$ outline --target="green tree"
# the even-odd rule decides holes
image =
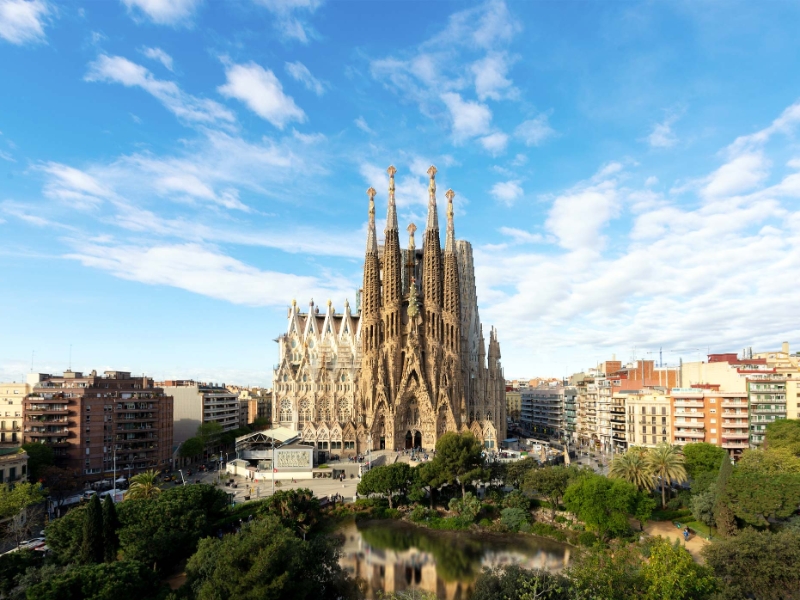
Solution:
[[[537,494],[546,499],[550,504],[551,510],[551,514],[554,515],[557,508],[569,485],[572,473],[569,468],[560,465],[552,467],[545,467],[529,471],[523,483],[523,491],[530,494]]]
[[[114,501],[112,499],[111,495],[106,495],[102,508],[103,526],[103,536],[104,562],[112,562],[116,561],[119,544],[119,540],[117,531],[119,527],[119,522]]]
[[[39,483],[22,482],[14,485],[0,483],[0,520],[10,519],[6,525],[7,537],[14,541],[17,545],[30,534],[37,513],[41,510],[38,506],[45,498],[45,494]]]
[[[186,568],[189,582],[197,600],[216,600],[220,598],[235,598],[243,600],[277,599],[316,600],[335,600],[360,597],[354,580],[349,579],[339,563],[337,548],[333,540],[321,536],[309,541],[300,540],[275,517],[267,517],[245,525],[239,534],[227,536],[223,539],[209,538],[202,540],[195,555],[189,561]]]
[[[640,523],[640,529],[643,530],[645,524],[650,518],[654,509],[656,508],[656,502],[650,493],[639,490],[634,502],[633,514]]]
[[[736,536],[726,540],[720,540],[704,547],[702,552],[706,562],[725,587],[724,598],[756,598],[760,600],[796,600],[800,595],[800,531],[785,531],[777,533],[766,531],[759,532],[752,529],[745,529]]]
[[[298,489],[280,490],[265,500],[260,507],[260,513],[264,515],[272,515],[278,517],[283,526],[291,530],[297,529],[304,537],[319,523],[321,516],[320,502],[309,488]]]
[[[642,571],[646,587],[644,598],[648,600],[700,600],[711,597],[718,587],[718,582],[709,568],[696,564],[690,554],[678,544],[674,545],[659,537],[654,540],[650,546],[650,559],[643,564]]]
[[[375,467],[364,473],[358,485],[357,494],[367,496],[374,493],[383,495],[388,499],[390,508],[393,508],[393,496],[397,494],[405,494],[413,480],[412,470],[408,463],[400,462],[389,465]]]
[[[698,443],[690,443],[683,446],[684,464],[688,477],[693,480],[702,473],[709,472],[717,473],[722,459],[727,455],[727,451],[720,447],[709,443],[702,442]]]
[[[795,512],[800,504],[800,475],[792,473],[769,474],[741,471],[737,468],[731,476],[726,487],[725,501],[737,517],[746,523],[758,527],[767,527],[772,520],[789,518]]]
[[[521,489],[528,473],[533,470],[539,468],[538,462],[535,458],[527,457],[523,459],[505,464],[504,483],[516,489]]]
[[[619,454],[615,456],[611,463],[608,477],[622,479],[636,486],[639,490],[652,489],[653,485],[653,472],[645,454],[641,452],[633,450],[629,450],[623,454]]]
[[[623,480],[611,479],[598,475],[581,478],[569,486],[564,495],[564,503],[567,509],[574,514],[590,528],[598,532],[601,540],[605,540],[609,535],[619,535],[629,530],[628,514],[634,512],[638,492],[634,485]]]
[[[736,471],[745,471],[766,474],[793,473],[800,473],[800,457],[793,454],[786,448],[772,448],[768,449],[757,449],[745,450],[737,464]]]
[[[158,496],[162,491],[158,486],[158,476],[155,470],[148,470],[131,477],[129,490],[126,494],[126,499],[130,500],[137,499],[152,499]]]
[[[54,450],[49,446],[43,443],[34,442],[23,444],[22,447],[28,455],[28,477],[30,482],[37,482],[42,475],[44,468],[53,465],[55,459]]]
[[[733,467],[730,459],[726,456],[721,461],[719,472],[714,490],[715,496],[715,501],[713,511],[714,522],[718,532],[723,536],[728,536],[733,534],[736,529],[736,525],[734,516],[728,501],[726,493],[729,481],[733,473]]]
[[[123,560],[136,560],[156,569],[167,571],[173,566],[193,553],[200,538],[217,533],[215,525],[227,514],[228,498],[225,492],[211,485],[196,484],[188,486],[179,486],[166,490],[153,500],[127,499],[116,507],[120,523],[118,531],[120,543],[120,553]]]
[[[413,498],[419,500],[422,496],[421,491],[423,487],[428,487],[431,511],[434,507],[434,493],[440,486],[444,484],[446,479],[443,475],[440,469],[440,465],[434,461],[429,461],[418,466],[414,469],[415,477],[414,485],[418,489],[412,491]]]
[[[179,454],[181,458],[189,459],[202,454],[205,447],[203,440],[198,437],[192,437],[183,442],[180,447]]]
[[[614,547],[609,551],[595,547],[580,553],[566,571],[566,575],[569,579],[572,589],[571,599],[580,600],[628,600],[632,598],[641,598],[644,594],[646,586],[641,567],[642,559],[641,553],[632,545],[626,543]],[[633,487],[632,485],[618,480],[617,482]]]
[[[767,424],[764,445],[768,449],[785,449],[795,456],[800,456],[800,420],[796,419],[781,419]]]
[[[464,517],[472,522],[481,510],[481,502],[469,491],[464,498],[452,498],[449,503],[448,508],[459,516]]]
[[[103,520],[102,507],[98,496],[95,494],[90,501],[86,510],[83,522],[83,536],[80,556],[82,564],[100,563],[104,561],[103,532]]]
[[[466,494],[466,484],[474,480],[483,478],[485,474],[483,467],[483,449],[479,440],[471,433],[461,433],[447,432],[436,442],[436,455],[434,460],[437,464],[437,469],[447,484],[460,484],[463,498]]]
[[[132,561],[123,561],[107,564],[94,564],[70,568],[57,573],[50,577],[42,578],[41,582],[31,586],[26,592],[26,599],[31,600],[70,600],[78,598],[85,600],[138,600],[158,597],[162,586],[157,575],[143,564]]]
[[[502,503],[503,507],[508,508],[519,508],[527,512],[530,510],[531,502],[530,498],[522,492],[518,490],[514,490],[503,498]]]
[[[549,572],[541,569],[528,570],[516,565],[511,565],[505,567],[494,569],[485,568],[475,583],[474,590],[470,600],[570,600],[570,582],[563,575]]]
[[[60,518],[52,520],[45,528],[47,544],[51,551],[56,563],[64,565],[74,562],[76,558],[80,556],[83,537],[83,524],[87,510],[87,506],[77,506]]]
[[[23,549],[12,552],[7,552],[0,555],[0,598],[9,598],[11,593],[21,576],[29,569],[37,569],[41,566],[44,557],[43,553],[27,549]]]
[[[251,429],[255,431],[261,431],[270,428],[271,424],[271,420],[267,417],[257,417],[250,425]]]
[[[196,436],[202,441],[204,449],[207,450],[218,442],[224,431],[224,430],[221,424],[215,421],[212,421],[203,423],[197,428]]]
[[[43,469],[40,478],[50,497],[57,507],[61,507],[66,498],[79,487],[79,483],[72,470],[65,468],[61,468],[54,466],[48,466]]]
[[[501,512],[501,516],[500,520],[501,524],[509,530],[515,532],[519,530],[522,525],[528,523],[530,514],[526,511],[519,508],[504,508]]]
[[[674,483],[684,483],[687,479],[687,474],[684,465],[684,458],[678,447],[666,443],[662,443],[650,450],[647,455],[647,460],[653,475],[660,480],[662,499],[662,509],[666,509],[666,487]]]
[[[714,513],[714,508],[716,501],[716,493],[714,487],[708,489],[705,493],[698,493],[691,497],[690,504],[690,508],[695,519],[711,527],[715,526]]]

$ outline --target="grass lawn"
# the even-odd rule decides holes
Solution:
[[[684,527],[688,527],[696,532],[703,537],[707,538],[714,533],[707,525],[701,522],[692,520],[694,521],[681,522]]]

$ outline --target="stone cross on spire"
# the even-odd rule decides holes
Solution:
[[[395,184],[394,177],[397,171],[394,166],[390,166],[387,170],[389,177],[388,211],[386,226],[386,231],[398,229],[398,226],[395,199]]]
[[[453,190],[449,189],[446,194],[446,198],[448,199],[447,218],[447,225],[445,249],[446,252],[452,252],[455,250],[454,239],[454,223],[453,219],[454,215],[453,205],[453,201],[455,194]]]
[[[371,187],[366,191],[369,198],[369,214],[368,231],[366,252],[378,252],[375,228],[375,207],[374,198],[376,194],[376,190]]]
[[[436,167],[432,165],[427,172],[430,178],[429,187],[429,199],[427,223],[427,229],[432,231],[434,230],[438,230],[438,217],[436,203],[436,187],[435,178],[437,171]]]

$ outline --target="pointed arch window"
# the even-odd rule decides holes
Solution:
[[[287,399],[281,401],[279,418],[281,422],[291,422],[292,418],[291,401]]]

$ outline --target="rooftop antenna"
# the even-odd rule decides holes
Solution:
[[[31,374],[33,372],[34,358],[35,354],[35,350],[32,350],[31,366],[30,370]]]
[[[72,348],[72,344],[70,344],[69,349],[69,365],[68,370],[71,371],[71,366]]]

